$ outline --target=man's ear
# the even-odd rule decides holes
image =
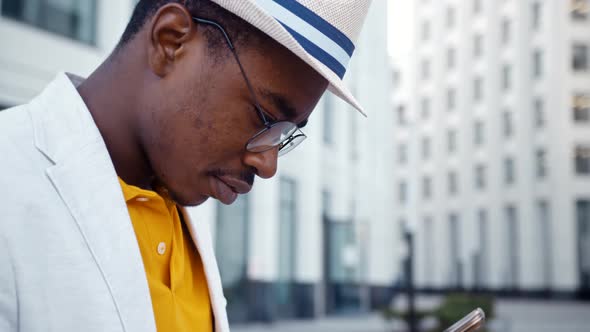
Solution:
[[[149,38],[148,49],[148,63],[153,72],[158,76],[163,77],[173,69],[176,60],[180,58],[186,50],[186,43],[192,38],[196,36],[192,17],[185,7],[176,3],[170,3],[161,7],[152,18],[148,27]]]

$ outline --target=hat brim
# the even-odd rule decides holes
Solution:
[[[345,101],[356,109],[365,116],[367,116],[362,107],[348,89],[342,79],[336,75],[333,71],[309,54],[281,24],[253,1],[219,0],[211,0],[214,2],[251,24],[284,46],[305,62],[325,78],[329,83],[328,90]]]

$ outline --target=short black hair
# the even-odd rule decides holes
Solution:
[[[247,43],[250,45],[260,45],[271,38],[244,20],[209,0],[140,0],[135,7],[131,18],[117,46],[117,50],[121,48],[126,44],[133,39],[146,23],[157,11],[162,6],[169,3],[179,3],[185,5],[189,12],[194,16],[211,20],[220,24],[226,31],[230,37],[234,45],[243,45]],[[208,25],[203,25],[204,30],[207,38],[209,50],[218,55],[223,54],[219,51],[221,46],[225,47],[226,42],[221,32],[217,29]]]

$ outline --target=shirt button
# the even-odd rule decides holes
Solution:
[[[149,198],[143,197],[139,197],[135,199],[140,202],[145,202],[149,201]]]
[[[166,246],[165,242],[161,242],[158,244],[157,251],[159,255],[164,255],[166,251]]]

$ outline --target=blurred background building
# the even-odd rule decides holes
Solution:
[[[66,70],[86,77],[110,52],[115,45],[131,14],[135,1],[131,0],[1,0],[0,5],[0,41],[2,45],[2,51],[0,55],[0,105],[6,107],[25,102],[40,92],[49,81],[60,71]]]
[[[397,252],[399,248],[392,219],[394,195],[389,179],[393,167],[392,144],[393,122],[391,108],[391,72],[387,49],[387,2],[377,0],[372,6],[347,75],[347,83],[370,115],[367,119],[329,93],[324,96],[305,130],[309,138],[301,147],[279,161],[279,173],[274,179],[258,181],[250,194],[241,197],[232,206],[223,206],[212,200],[190,211],[199,221],[211,223],[221,273],[228,300],[229,318],[234,321],[270,321],[283,318],[314,317],[338,313],[364,312],[388,300],[394,283],[399,277]],[[1,0],[0,37],[3,50],[0,54],[0,109],[25,102],[42,90],[59,70],[86,76],[108,55],[116,44],[132,12],[136,0]]]
[[[395,100],[395,137],[396,165],[393,182],[397,192],[395,218],[401,224],[409,223],[416,233],[416,261],[417,285],[424,290],[476,289],[514,294],[575,296],[590,290],[590,8],[587,0],[523,0],[516,1],[458,0],[439,1],[415,0],[414,55],[411,65],[401,69],[401,92]]]
[[[590,292],[590,0],[374,0],[345,80],[370,115],[366,119],[329,93],[322,98],[304,131],[310,138],[299,148],[279,160],[279,171],[273,180],[258,180],[252,192],[226,207],[212,200],[190,211],[196,219],[210,223],[232,321],[269,321],[362,313],[387,305],[396,289],[407,285],[401,265],[407,254],[403,238],[405,231],[414,233],[416,285],[420,291],[478,290],[495,294],[575,297]],[[0,0],[0,110],[30,100],[61,70],[87,76],[114,49],[137,0]],[[503,314],[521,317],[521,312],[503,303]],[[412,25],[400,26],[397,22],[406,20]],[[569,322],[572,316],[556,313]]]

